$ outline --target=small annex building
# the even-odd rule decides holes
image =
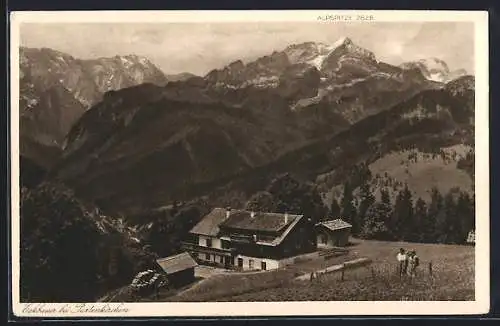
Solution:
[[[352,225],[348,223],[341,219],[334,219],[330,220],[326,220],[316,224],[317,248],[325,248],[342,247],[347,246],[349,241],[349,237],[351,232]]]
[[[165,273],[170,284],[174,287],[179,287],[194,282],[195,278],[195,267],[198,266],[197,262],[193,259],[189,253],[185,252],[179,254],[155,260]]]
[[[471,245],[475,245],[475,230],[471,230],[468,234],[466,241],[467,244]]]

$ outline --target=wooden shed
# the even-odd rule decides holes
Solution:
[[[316,228],[317,244],[318,248],[345,247],[348,243],[352,225],[346,222],[341,219],[334,219],[332,220],[323,221],[317,224],[316,223]]]
[[[157,262],[166,274],[170,285],[174,287],[179,287],[193,282],[195,278],[194,269],[198,264],[196,262],[190,255],[189,253],[185,252],[176,255],[163,258],[157,260]]]

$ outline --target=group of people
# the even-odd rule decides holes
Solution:
[[[419,265],[419,258],[417,255],[415,249],[407,252],[404,248],[400,248],[399,254],[398,252],[397,257],[399,268],[399,273],[400,277],[407,275],[413,278],[416,274],[417,268]]]

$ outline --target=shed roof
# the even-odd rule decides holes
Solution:
[[[348,223],[341,219],[332,219],[334,220],[330,220],[319,222],[321,223],[316,224],[316,226],[323,226],[333,231],[352,227],[352,225]]]
[[[191,257],[189,253],[186,252],[164,258],[157,259],[157,262],[167,274],[172,274],[184,270],[195,267],[198,265],[195,260]]]

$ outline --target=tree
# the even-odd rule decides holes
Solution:
[[[175,211],[147,212],[143,216],[144,221],[153,221],[151,228],[144,234],[144,242],[150,245],[152,252],[161,257],[168,256],[177,253],[181,248],[181,243],[185,236],[194,225],[200,220],[203,215],[203,208],[194,203],[182,206],[178,206]],[[175,215],[171,214],[175,212]]]
[[[407,239],[407,234],[411,232],[409,229],[411,228],[411,222],[413,218],[413,208],[412,195],[406,183],[405,186],[398,194],[396,198],[391,226],[391,230],[394,239],[401,240]]]
[[[321,220],[328,215],[328,208],[325,206],[316,186],[310,183],[300,182],[294,177],[289,174],[285,174],[278,177],[271,182],[266,191],[271,194],[273,200],[275,211],[281,213],[290,212],[288,213],[302,214],[312,219],[312,222],[316,222]]]
[[[474,204],[472,199],[470,195],[466,192],[462,191],[458,198],[456,207],[456,211],[458,222],[457,226],[458,228],[455,241],[458,243],[465,243],[468,233],[475,228],[475,213]]]
[[[446,243],[455,243],[457,239],[456,234],[458,230],[457,225],[458,218],[456,214],[456,203],[453,192],[449,191],[444,198],[444,206],[443,204],[444,217],[439,220],[437,227],[441,234],[441,242]]]
[[[174,200],[170,212],[171,215],[174,216],[178,213],[179,207],[179,202],[176,200]]]
[[[341,209],[337,200],[337,199],[332,197],[332,200],[330,208],[330,216],[335,218],[339,216],[341,213]]]
[[[21,199],[21,223],[20,262],[21,284],[20,289],[22,302],[83,302],[94,301],[98,295],[111,288],[121,286],[128,283],[143,262],[147,266],[153,266],[154,260],[123,230],[122,225],[114,224],[115,219],[100,215],[98,209],[77,199],[72,191],[61,184],[45,181],[32,190],[23,192]]]
[[[386,189],[381,189],[381,200],[371,205],[367,211],[362,230],[362,233],[365,238],[381,240],[389,240],[389,234],[388,223],[389,219],[392,214],[392,210],[389,193]]]
[[[413,221],[412,226],[412,232],[409,238],[410,241],[419,242],[425,242],[426,238],[425,222],[428,220],[427,215],[427,204],[423,199],[419,197],[415,204],[415,209]]]
[[[344,185],[343,195],[341,201],[341,213],[343,218],[348,222],[352,224],[352,233],[356,235],[359,231],[359,226],[357,222],[357,212],[353,202],[354,202],[351,186],[349,182],[346,182]]]
[[[360,205],[359,205],[357,222],[358,222],[360,226],[364,225],[364,221],[366,218],[367,213],[370,208],[374,203],[375,202],[375,198],[367,181],[366,181],[361,185],[360,190]]]
[[[21,301],[55,302],[84,301],[94,300],[99,270],[96,246],[100,239],[100,234],[95,224],[89,217],[83,206],[74,198],[73,193],[60,184],[43,183],[32,191],[25,192],[21,200]]]
[[[165,211],[156,212],[152,212],[149,219],[153,222],[146,239],[146,243],[150,246],[150,250],[158,255],[162,257],[169,254],[171,249],[172,245],[175,241],[174,237],[166,236],[170,234],[170,229],[172,226],[172,217],[169,211],[165,210]]]
[[[246,209],[248,210],[260,212],[274,212],[276,209],[276,207],[273,196],[272,194],[266,191],[258,192],[251,196],[246,205]]]
[[[443,219],[443,199],[442,195],[436,187],[433,187],[430,193],[431,197],[431,201],[428,208],[427,218],[424,221],[423,225],[424,241],[431,243],[439,242],[442,236],[441,231],[438,227],[439,221]]]

